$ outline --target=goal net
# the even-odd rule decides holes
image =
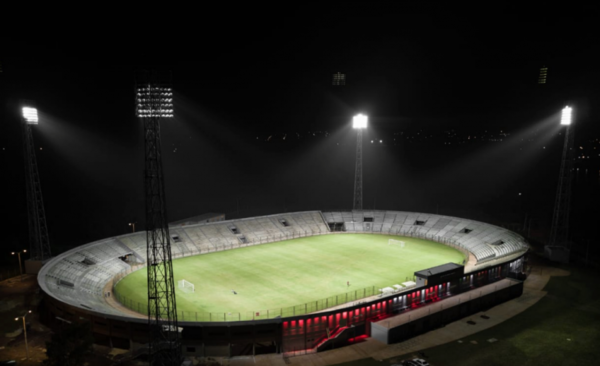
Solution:
[[[405,247],[405,242],[400,240],[390,239],[389,238],[388,245],[394,245],[402,247],[402,248]]]
[[[190,282],[185,280],[182,280],[178,281],[178,287],[184,292],[191,293],[195,292],[194,284],[193,284]]]

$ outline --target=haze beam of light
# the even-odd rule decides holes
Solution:
[[[78,174],[83,173],[95,181],[108,185],[115,184],[111,177],[131,173],[132,164],[125,163],[131,155],[131,149],[116,142],[108,137],[92,133],[84,128],[85,121],[68,122],[47,114],[41,114],[45,122],[39,130],[49,142],[51,149],[61,154],[63,162],[70,162],[73,166],[72,174]],[[114,162],[122,162],[116,166]]]
[[[127,118],[117,119],[98,125],[92,116],[83,116],[75,120],[65,120],[41,111],[39,117],[44,123],[39,125],[36,131],[44,147],[42,158],[45,164],[41,165],[41,174],[45,174],[45,196],[48,200],[50,210],[54,207],[61,207],[60,225],[54,224],[58,242],[68,242],[76,237],[92,240],[121,233],[122,225],[131,217],[143,217],[143,191],[138,190],[143,170],[143,159],[137,148],[131,145],[131,139],[119,137],[120,129],[116,132],[110,129],[115,126],[122,126],[127,123]],[[130,122],[135,124],[135,118],[131,115]],[[69,231],[78,234],[68,236]]]
[[[329,132],[327,136],[304,137],[303,147],[299,153],[293,155],[293,159],[284,165],[279,171],[285,185],[285,190],[298,193],[301,210],[319,209],[319,205],[328,206],[335,209],[348,208],[347,195],[352,192],[353,187],[354,167],[355,163],[354,159],[356,138],[356,133],[347,123]]]
[[[430,179],[441,177],[440,184],[443,185],[445,181],[454,183],[457,188],[456,195],[467,197],[474,201],[488,200],[490,196],[490,190],[502,191],[505,186],[513,184],[519,175],[535,174],[532,170],[544,159],[546,150],[542,148],[557,138],[560,127],[556,120],[558,116],[555,114],[509,136],[501,142],[487,143],[481,150],[472,152],[468,159],[460,159],[429,174]],[[534,135],[536,139],[531,139]],[[462,183],[458,184],[459,179]]]
[[[161,126],[163,145],[163,154],[170,219],[174,220],[196,215],[200,212],[226,212],[237,211],[239,197],[251,196],[256,197],[256,193],[252,187],[258,185],[256,181],[263,169],[263,163],[267,157],[251,138],[244,138],[245,134],[239,128],[242,122],[220,111],[212,110],[202,103],[188,98],[180,92],[175,92],[175,103],[176,115]],[[244,206],[249,204],[245,199]]]

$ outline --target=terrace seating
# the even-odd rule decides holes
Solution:
[[[185,230],[178,228],[172,228],[168,231],[172,239],[170,241],[171,245],[175,245],[180,247],[180,252],[185,256],[197,254],[200,252],[198,247],[194,241],[189,237]]]
[[[351,212],[328,212],[323,215],[327,223],[336,223],[343,222],[346,232],[374,232],[426,238],[442,242],[446,242],[461,246],[473,254],[479,263],[503,256],[526,250],[527,245],[522,237],[508,230],[488,224],[478,222],[471,220],[439,215],[407,212],[385,211],[353,211]]]
[[[209,251],[212,246],[210,239],[201,229],[198,225],[194,226],[185,226],[179,229],[180,230],[186,233],[187,237],[192,241],[197,248],[200,253],[204,253]]]
[[[125,235],[118,237],[119,241],[129,248],[143,260],[145,263],[147,259],[146,248],[147,244],[146,243],[147,240],[145,232],[139,232],[131,234]]]
[[[44,283],[51,293],[72,305],[95,310],[110,314],[118,315],[120,314],[104,301],[104,287],[115,275],[130,269],[130,265],[119,258],[132,253],[126,250],[113,239],[107,239],[76,248],[54,259],[51,264],[43,267],[42,273],[45,272]]]

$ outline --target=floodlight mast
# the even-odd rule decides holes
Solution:
[[[549,246],[557,246],[566,248],[570,248],[569,235],[569,223],[572,179],[573,153],[573,145],[574,135],[571,130],[572,114],[572,109],[568,106],[562,110],[561,125],[566,125],[566,131],[562,155],[562,159],[556,196],[549,243]]]
[[[48,233],[40,181],[31,127],[31,125],[37,125],[39,121],[37,109],[29,106],[22,106],[22,117],[25,167],[28,216],[28,223],[30,247],[30,259],[38,261],[45,261],[51,257],[51,252]]]
[[[148,291],[149,356],[149,365],[182,365],[181,340],[178,326],[171,250],[166,205],[160,133],[160,119],[173,117],[173,96],[170,73],[160,73],[156,71],[136,73],[136,115],[144,123],[145,143],[145,183]]]
[[[368,116],[361,114],[359,114],[353,117],[353,128],[357,130],[357,142],[356,153],[355,170],[354,189],[354,193],[353,210],[363,210],[363,196],[362,163],[362,134],[363,129],[366,129],[368,121]]]

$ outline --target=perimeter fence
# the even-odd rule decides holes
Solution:
[[[177,311],[178,320],[185,321],[214,322],[241,321],[281,318],[303,315],[329,309],[333,307],[359,301],[359,300],[373,296],[379,295],[379,289],[375,286],[371,286],[320,299],[293,306],[280,308],[262,309],[252,311],[238,312],[209,312]],[[148,314],[148,306],[147,302],[141,303],[115,291],[114,295],[117,300],[126,307],[141,314]]]
[[[220,321],[242,321],[281,318],[307,314],[329,309],[333,307],[353,302],[379,294],[378,289],[374,286],[360,289],[297,305],[283,308],[262,309],[243,312],[206,312],[178,311],[178,319],[184,321],[199,321],[203,322]],[[304,230],[299,232],[258,238],[250,242],[244,243],[226,243],[216,244],[211,248],[203,252],[193,253],[181,253],[181,257],[189,255],[200,254],[233,249],[243,247],[317,235],[330,234],[357,233],[375,233],[402,236],[435,241],[444,244],[462,252],[466,258],[465,263],[469,256],[469,248],[458,241],[447,237],[434,235],[418,232],[414,230],[404,230],[398,229],[362,231],[358,230],[339,232],[327,232],[320,230]],[[142,314],[148,314],[148,306],[146,302],[141,303],[116,292],[114,294],[118,301],[128,308]],[[146,265],[138,265],[133,268],[120,273],[113,278],[114,284],[132,272]],[[478,264],[488,261],[495,258],[478,260]]]

